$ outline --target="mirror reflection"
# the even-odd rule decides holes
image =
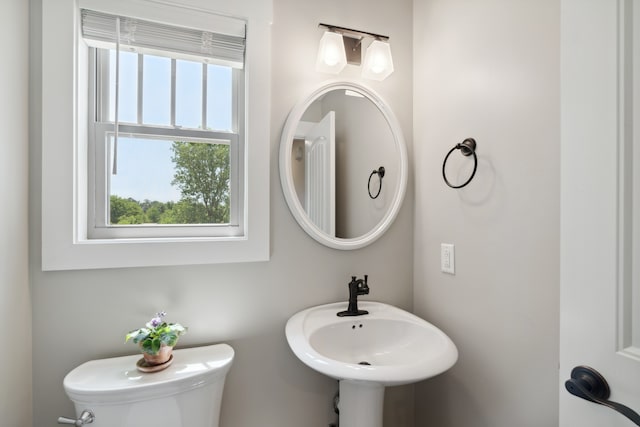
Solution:
[[[342,239],[358,238],[372,232],[384,221],[400,190],[401,162],[400,150],[388,121],[384,114],[367,94],[354,87],[334,89],[321,94],[305,109],[295,127],[290,149],[291,179],[298,202],[311,222],[324,233],[331,237]],[[385,170],[384,177],[371,173],[381,167]]]

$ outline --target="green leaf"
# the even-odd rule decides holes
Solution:
[[[169,332],[169,333],[163,335],[162,338],[162,342],[166,345],[171,346],[175,346],[175,343],[176,345],[178,339],[178,335],[177,334],[173,332]]]
[[[135,344],[139,343],[139,342],[144,340],[148,337],[150,332],[147,328],[142,328],[137,330],[132,331],[126,335],[125,340],[125,342],[129,341],[131,338]]]
[[[152,340],[146,340],[141,342],[143,352],[150,354],[155,354],[158,352],[154,352],[153,348],[152,347]]]
[[[162,343],[160,339],[158,338],[154,338],[151,342],[151,348],[153,353],[151,354],[157,354],[160,349]]]

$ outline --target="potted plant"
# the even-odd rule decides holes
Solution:
[[[163,319],[167,312],[159,312],[143,327],[129,332],[125,338],[125,342],[132,341],[140,346],[144,359],[149,366],[161,365],[168,362],[171,357],[172,351],[178,340],[179,336],[185,334],[188,329],[178,323],[167,323]]]

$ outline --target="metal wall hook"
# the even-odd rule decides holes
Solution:
[[[457,145],[457,148],[459,148],[464,156],[468,156],[473,154],[475,151],[477,145],[475,139],[471,138],[467,138],[461,143]]]
[[[608,384],[604,377],[596,370],[587,366],[577,366],[572,370],[570,379],[565,382],[565,386],[568,392],[578,397],[610,408],[620,413],[632,421],[640,427],[640,415],[628,407],[619,403],[608,400],[610,393],[610,389]]]
[[[455,145],[447,154],[443,162],[442,171],[443,178],[445,182],[448,186],[452,188],[457,189],[464,187],[470,183],[474,176],[476,172],[478,163],[476,153],[477,144],[474,138],[467,138],[461,142]],[[445,170],[447,161],[450,155],[457,149],[460,150],[462,155],[467,157],[473,155],[474,159],[474,167],[472,173],[466,182],[460,185],[455,185],[451,184],[446,175],[446,170]]]
[[[385,175],[385,168],[381,165],[377,170],[373,170],[370,175],[368,181],[367,188],[368,186],[368,193],[371,199],[376,199],[380,194],[382,186],[382,180]],[[370,187],[371,179],[374,175],[378,175],[379,179],[379,188],[375,196],[371,193]]]

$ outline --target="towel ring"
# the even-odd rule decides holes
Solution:
[[[461,143],[456,144],[447,154],[445,157],[442,168],[442,174],[445,182],[448,186],[452,188],[457,189],[464,187],[470,183],[474,176],[476,172],[478,164],[477,156],[475,152],[477,145],[475,139],[471,138],[467,138]],[[445,169],[447,161],[449,157],[456,148],[460,150],[463,156],[468,156],[473,155],[474,161],[474,165],[473,170],[470,176],[467,181],[460,185],[455,185],[451,184],[447,178]]]
[[[372,199],[376,199],[380,194],[382,186],[382,180],[385,174],[385,168],[382,166],[377,169],[378,170],[373,170],[370,175],[368,181],[368,193],[370,198]],[[378,175],[379,179],[379,188],[375,196],[373,195],[372,195],[370,187],[371,183],[371,179],[374,175]]]

